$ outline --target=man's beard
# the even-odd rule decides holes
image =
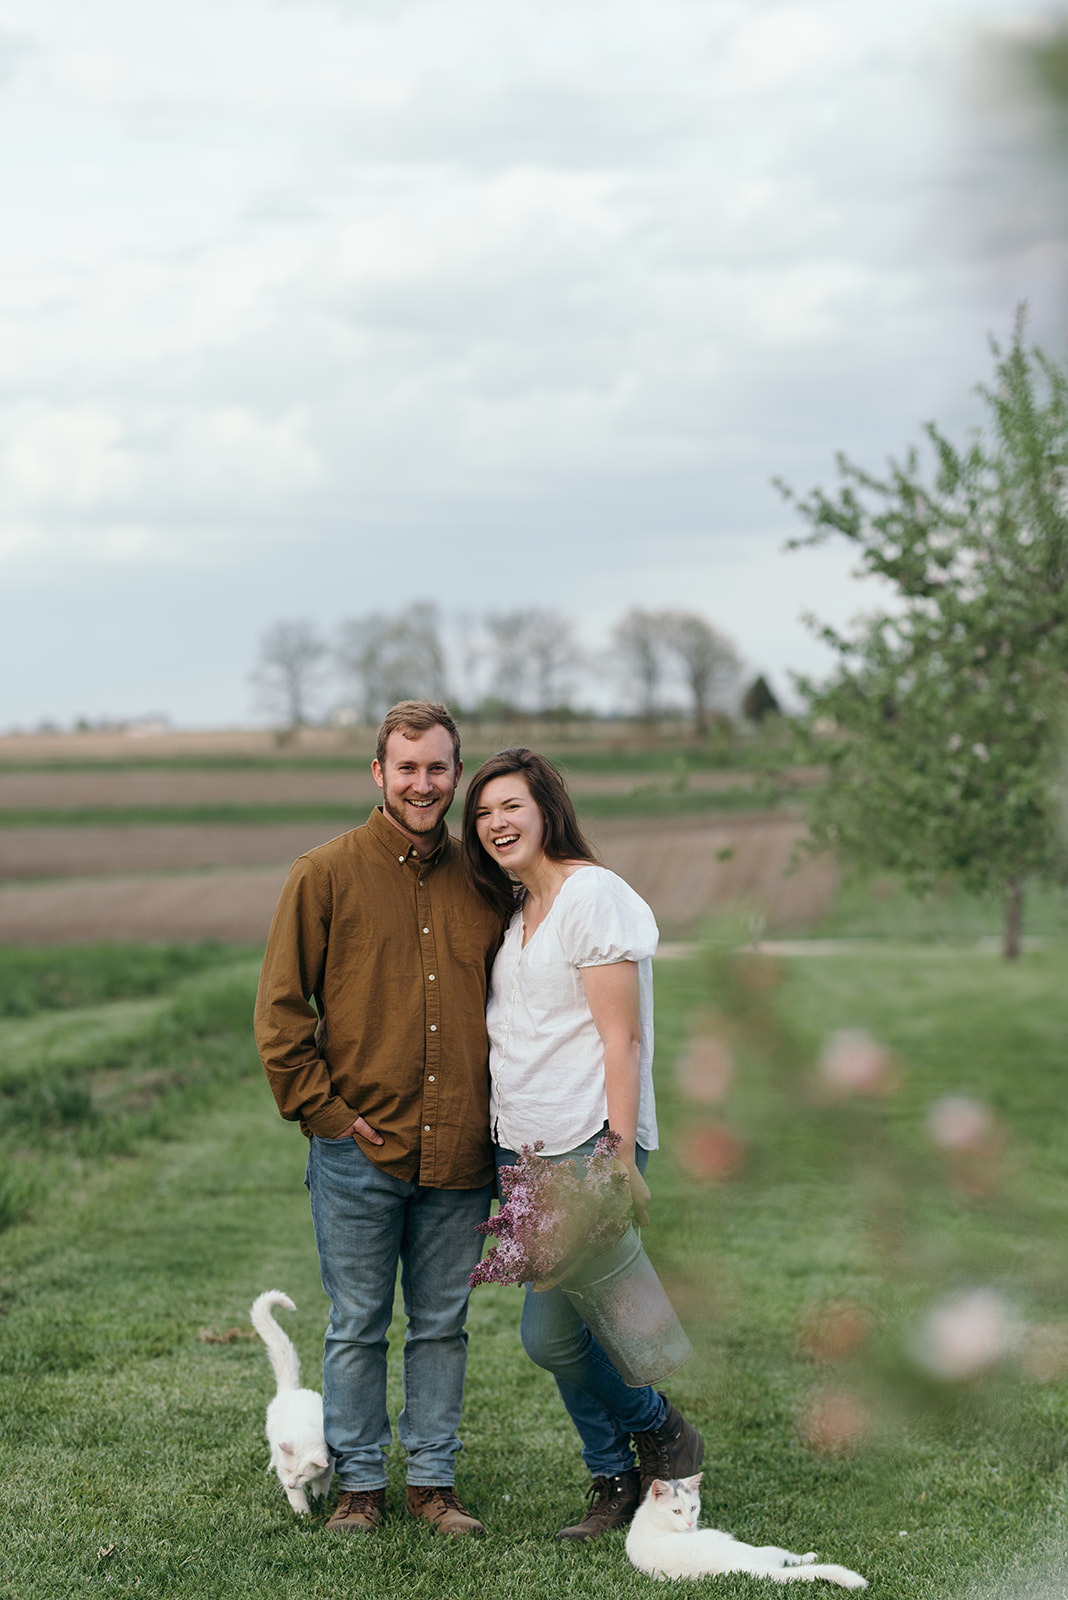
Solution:
[[[399,827],[410,833],[430,834],[436,832],[444,823],[444,817],[452,801],[441,802],[424,810],[410,807],[410,803],[406,803],[403,811],[397,809],[387,793],[383,792],[383,810]]]

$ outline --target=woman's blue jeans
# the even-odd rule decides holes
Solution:
[[[386,1487],[386,1451],[392,1438],[386,1400],[388,1334],[394,1302],[398,1261],[407,1323],[403,1361],[404,1405],[398,1420],[398,1435],[407,1455],[407,1483],[434,1486],[453,1484],[466,1364],[469,1276],[479,1261],[484,1240],[476,1226],[488,1216],[493,1185],[467,1190],[432,1189],[392,1177],[375,1166],[352,1139],[324,1140],[311,1138],[306,1174],[323,1286],[332,1304],[324,1350],[323,1389],[325,1434],[343,1490],[376,1489]]]
[[[533,1361],[553,1374],[563,1402],[582,1440],[583,1461],[594,1477],[611,1477],[636,1468],[630,1435],[657,1427],[667,1411],[658,1393],[650,1387],[628,1387],[599,1343],[560,1288],[536,1292],[527,1284],[520,1332],[524,1349]],[[556,1162],[573,1159],[581,1176],[583,1170],[581,1158],[591,1152],[599,1134],[571,1152],[547,1158]],[[514,1165],[518,1159],[516,1152],[498,1147],[496,1153],[497,1166]],[[649,1153],[638,1146],[637,1165],[644,1174]]]

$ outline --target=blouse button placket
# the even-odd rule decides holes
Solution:
[[[494,1091],[496,1101],[498,1122],[503,1105],[502,1092],[505,1069],[508,1064],[508,1051],[512,1021],[516,1004],[520,962],[522,951],[522,944],[520,943],[512,969],[509,1002],[504,1021],[504,1031]]]

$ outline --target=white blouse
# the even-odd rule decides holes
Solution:
[[[515,913],[494,964],[487,1013],[491,1077],[490,1118],[495,1142],[514,1151],[542,1139],[546,1156],[567,1153],[596,1134],[607,1120],[603,1046],[586,999],[580,968],[629,960],[638,963],[641,1028],[640,1102],[636,1140],[649,1151],[658,1144],[652,1076],[653,1038],[652,956],[658,943],[658,930],[651,909],[621,878],[604,868],[590,864],[566,877],[548,913],[524,946],[522,908]]]

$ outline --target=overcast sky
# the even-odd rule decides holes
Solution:
[[[987,333],[1008,338],[1016,300],[1031,297],[1036,331],[1058,354],[1063,341],[1062,250],[1049,188],[1017,159],[1024,136],[984,76],[984,47],[1043,15],[1015,0],[809,0],[182,0],[0,0],[0,584],[0,729],[163,711],[184,727],[248,723],[256,713],[248,679],[262,631],[277,618],[314,617],[329,634],[343,618],[430,599],[451,619],[538,604],[569,613],[592,648],[631,605],[686,607],[706,614],[782,692],[790,669],[818,670],[826,659],[799,619],[807,609],[839,621],[878,601],[840,551],[781,553],[800,525],[769,484],[776,473],[802,489],[833,480],[836,449],[874,468],[915,440],[926,417],[960,432],[979,415],[970,390],[990,372]]]

